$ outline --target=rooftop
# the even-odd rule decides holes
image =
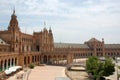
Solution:
[[[95,38],[91,38],[88,42],[101,42]]]
[[[104,44],[105,48],[120,48],[120,44],[105,44],[105,46]]]
[[[86,45],[88,44],[80,44],[68,43],[54,43],[55,48],[90,48]]]

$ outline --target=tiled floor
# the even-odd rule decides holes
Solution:
[[[66,77],[65,72],[65,67],[55,66],[40,66],[38,67],[34,67],[36,68],[32,70],[29,76],[29,79],[27,80],[55,80],[56,77]]]
[[[56,77],[66,77],[65,72],[65,67],[57,66],[37,66],[33,69],[32,69],[29,75],[28,80],[55,80]],[[13,76],[12,76],[6,80],[17,80],[19,79],[15,79],[17,74],[19,74],[24,71],[20,71],[20,72],[16,74]],[[27,78],[24,79],[27,80]],[[23,80],[23,79],[22,78],[22,80]]]

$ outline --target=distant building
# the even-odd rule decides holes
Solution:
[[[41,63],[54,64],[68,64],[73,62],[73,59],[80,58],[82,58],[94,55],[97,56],[101,57],[104,56],[120,56],[120,44],[104,44],[104,39],[101,40],[103,41],[96,40],[98,39],[93,38],[83,44],[65,43],[54,43],[54,39],[53,34],[51,28],[48,31],[45,27],[42,31],[38,32],[34,32],[33,35],[22,33],[19,27],[19,26],[16,14],[14,9],[12,16],[11,14],[11,19],[9,23],[8,30],[2,31],[0,31],[0,71],[5,70],[5,69],[11,67],[9,66],[19,65],[24,67],[30,65],[31,63],[36,64],[36,65]]]

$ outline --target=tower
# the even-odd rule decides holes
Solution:
[[[11,19],[9,23],[8,30],[11,34],[11,44],[10,42],[11,46],[11,51],[15,52],[19,52],[20,50],[20,29],[19,29],[17,17],[15,13],[15,9],[14,8],[13,13],[11,16]]]
[[[53,51],[54,47],[54,43],[53,34],[50,26],[49,30],[49,34],[50,46],[50,51]]]
[[[20,30],[18,24],[17,16],[15,14],[15,10],[14,8],[13,13],[11,16],[11,19],[9,23],[8,30],[11,31],[19,31]]]
[[[87,44],[93,52],[94,57],[95,56],[99,56],[98,57],[104,56],[104,40],[102,38],[102,41],[100,41],[94,38],[92,38],[88,41],[84,43]]]

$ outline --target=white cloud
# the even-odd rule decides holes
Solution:
[[[118,0],[83,0],[78,0],[78,2],[75,0],[68,1],[54,0],[12,0],[10,1],[6,0],[2,0],[4,1],[0,1],[0,17],[4,15],[5,14],[9,15],[11,14],[11,10],[10,10],[15,4],[16,9],[16,13],[20,24],[19,24],[23,31],[25,31],[24,27],[22,26],[26,26],[28,30],[27,31],[28,33],[32,33],[32,30],[40,30],[42,25],[41,24],[43,23],[39,23],[45,20],[49,23],[47,24],[53,26],[53,29],[55,37],[55,41],[59,41],[61,40],[67,42],[82,42],[91,37],[98,37],[100,40],[102,37],[106,38],[107,42],[118,42],[120,41],[120,37],[115,37],[119,34],[120,34],[117,30],[120,29],[120,5],[120,1]],[[4,24],[6,22],[1,21],[0,24]],[[114,39],[116,40],[111,40],[110,38]]]

